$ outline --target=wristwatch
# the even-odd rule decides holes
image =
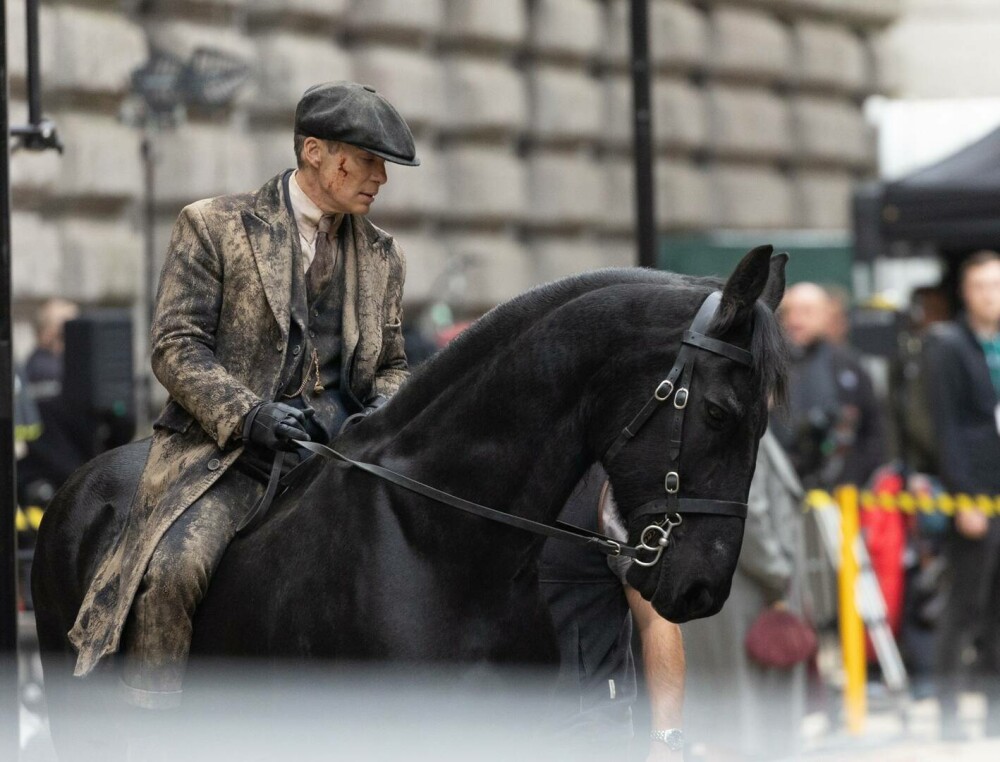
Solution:
[[[651,739],[665,743],[671,751],[679,751],[683,749],[684,745],[684,736],[680,729],[674,728],[666,730],[653,730],[650,734]]]

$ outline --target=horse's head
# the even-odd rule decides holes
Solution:
[[[713,288],[702,283],[683,291],[664,289],[662,298],[647,299],[631,318],[650,322],[642,348],[623,350],[604,385],[610,414],[598,417],[598,446],[628,530],[630,544],[651,547],[633,563],[626,579],[666,618],[678,623],[716,613],[727,599],[741,546],[744,521],[742,517],[755,465],[758,442],[766,427],[768,398],[783,381],[784,341],[773,314],[783,294],[785,255],[772,256],[770,246],[751,250],[736,267],[719,296],[708,297]]]

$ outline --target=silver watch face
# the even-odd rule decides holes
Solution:
[[[683,749],[684,743],[684,737],[681,730],[675,728],[670,730],[660,731],[654,731],[650,734],[653,739],[661,741],[666,744],[669,749],[673,751],[679,751]]]

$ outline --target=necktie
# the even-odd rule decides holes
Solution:
[[[330,279],[335,266],[335,235],[331,235],[331,229],[336,217],[327,214],[320,219],[316,238],[314,258],[307,272],[307,294],[309,302],[312,303]]]

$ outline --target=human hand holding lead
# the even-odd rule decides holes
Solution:
[[[246,416],[243,427],[243,439],[272,450],[290,450],[294,448],[292,440],[312,440],[305,428],[306,422],[315,412],[312,408],[301,410],[282,402],[264,402],[251,409]]]

